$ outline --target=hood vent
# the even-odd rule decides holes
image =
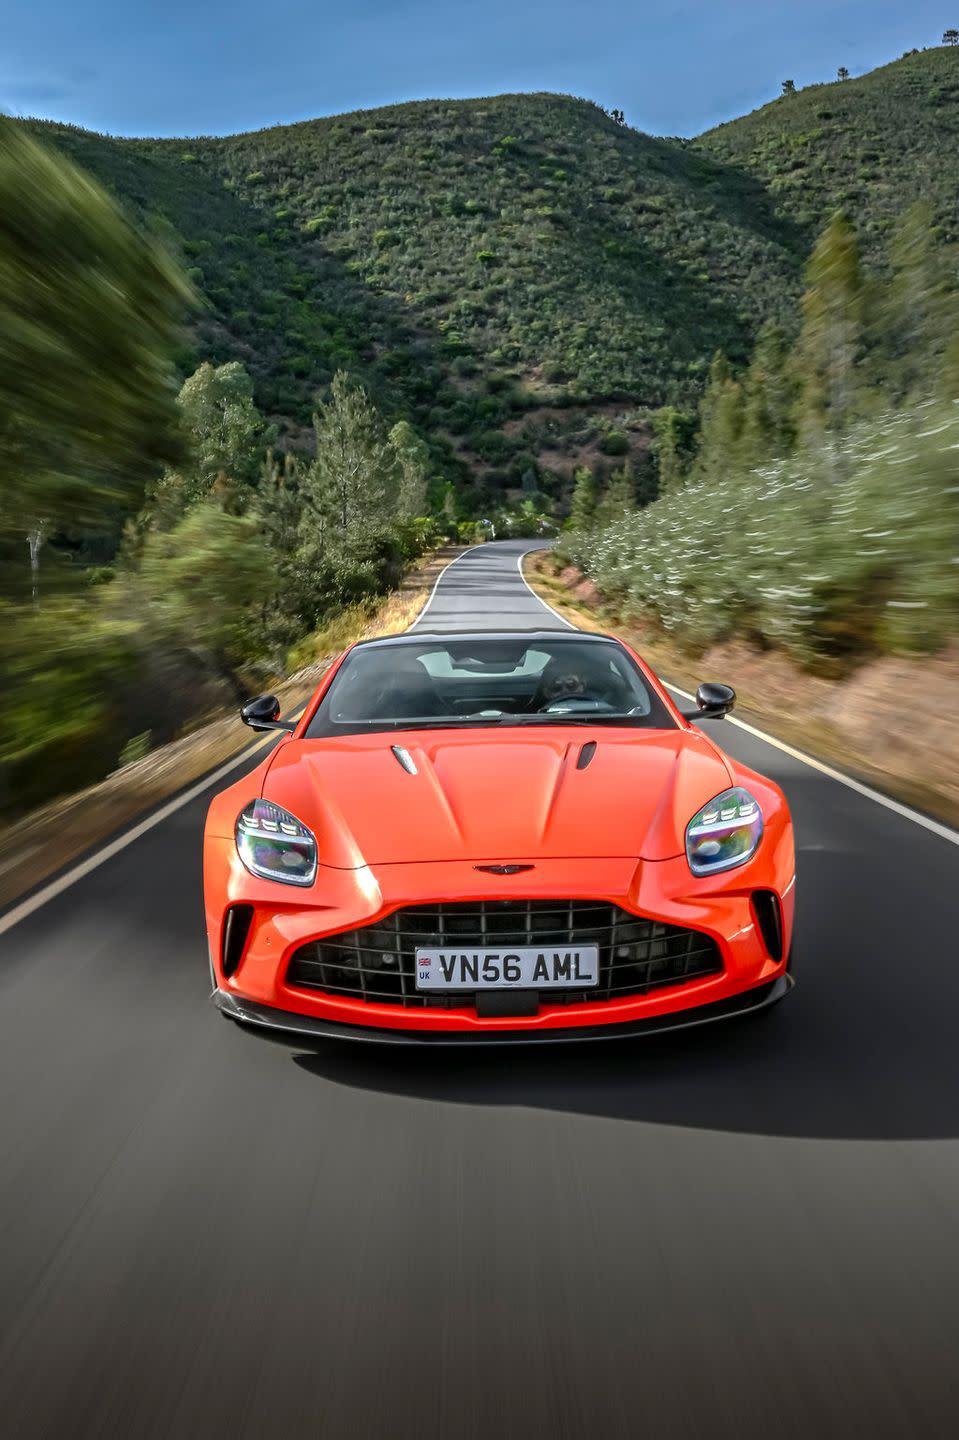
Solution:
[[[585,770],[589,765],[593,758],[597,748],[597,742],[593,741],[589,741],[584,744],[581,749],[576,764],[577,770]]]
[[[394,744],[391,748],[393,754],[397,761],[404,770],[411,775],[417,775],[417,768],[412,757],[404,747]]]

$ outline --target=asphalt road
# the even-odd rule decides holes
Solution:
[[[948,1437],[959,1431],[959,945],[959,848],[727,723],[713,731],[734,754],[779,779],[793,804],[799,835],[800,986],[769,1015],[672,1038],[520,1053],[402,1052],[332,1043],[314,1052],[239,1030],[207,1005],[198,851],[206,797],[189,804],[0,937],[0,1432],[22,1437],[474,1437]],[[450,568],[423,624],[552,623],[516,576],[517,543],[473,551]]]

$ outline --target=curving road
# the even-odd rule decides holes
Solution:
[[[406,1052],[331,1044],[314,1052],[239,1030],[206,1005],[198,853],[206,796],[191,802],[0,935],[0,1428],[11,1437],[434,1437],[599,1437],[951,1437],[959,1428],[959,900],[959,847],[950,839],[840,783],[729,723],[713,731],[733,753],[781,781],[795,809],[800,847],[800,987],[767,1018],[643,1042],[504,1053]],[[559,623],[527,591],[515,569],[525,541],[475,549],[448,569],[420,626]]]

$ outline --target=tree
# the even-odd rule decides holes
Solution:
[[[782,95],[788,95],[796,93],[796,88],[795,81],[791,79],[787,79],[782,82]]]
[[[954,46],[959,44],[959,29],[951,28],[945,31],[943,35],[943,45]]]
[[[659,409],[654,415],[652,421],[654,437],[653,448],[658,474],[658,495],[673,494],[684,485],[692,454],[696,424],[694,416],[668,405]]]
[[[846,81],[849,77],[849,72],[848,68],[844,66],[840,66],[837,73],[839,81]]]
[[[17,557],[15,564],[0,563],[7,590],[18,590],[18,575],[27,576],[25,536],[41,528],[50,539],[65,531],[117,534],[124,514],[139,506],[147,480],[180,452],[176,435],[175,376],[171,358],[181,319],[193,297],[189,283],[159,245],[137,232],[106,193],[71,163],[37,143],[16,124],[0,116],[0,474],[0,548]]]
[[[314,418],[317,454],[307,474],[306,494],[314,514],[306,522],[330,527],[343,537],[352,536],[365,526],[378,525],[396,509],[399,484],[396,452],[385,435],[377,413],[363,388],[352,383],[347,373],[339,370],[332,381],[329,400],[320,404]]]
[[[428,483],[429,450],[408,421],[403,420],[396,423],[390,431],[389,441],[396,456],[399,473],[399,481],[397,499],[397,513],[404,518],[413,518],[424,514]]]
[[[187,646],[211,657],[218,672],[233,680],[232,667],[251,657],[251,633],[258,613],[273,592],[272,564],[254,517],[229,516],[212,499],[195,505],[174,529],[164,532],[156,531],[146,537],[136,584],[142,589],[155,620]]]
[[[717,352],[711,365],[708,383],[700,407],[700,429],[695,459],[690,477],[697,482],[719,480],[740,460],[739,448],[744,426],[744,396],[742,384],[734,378],[728,361],[722,352]]]
[[[596,484],[591,470],[585,466],[576,467],[574,475],[574,486],[571,503],[570,516],[570,527],[576,530],[587,530],[595,519],[598,499]]]
[[[796,375],[799,388],[799,421],[803,431],[842,431],[848,421],[855,393],[855,370],[861,349],[863,325],[863,285],[858,244],[853,224],[842,212],[837,212],[819,237],[806,268],[807,288],[802,301],[803,322],[796,350]]]
[[[926,202],[919,201],[902,215],[892,237],[889,253],[891,279],[882,292],[880,312],[882,358],[888,374],[883,378],[892,380],[899,397],[935,388],[941,372],[942,358],[957,328],[956,300],[932,210]]]
[[[613,471],[598,504],[596,518],[599,525],[604,527],[622,519],[636,508],[636,491],[635,478],[630,464],[627,460],[623,465]]]
[[[790,365],[790,347],[785,331],[776,321],[767,321],[760,330],[743,384],[744,398],[742,437],[743,460],[752,465],[789,454],[795,443],[794,411],[796,400],[796,384]]]
[[[180,425],[187,451],[186,461],[174,470],[167,470],[156,487],[153,509],[158,524],[167,528],[177,523],[191,504],[215,493],[226,510],[242,511],[262,465],[264,446],[272,439],[254,402],[252,382],[242,363],[232,362],[217,367],[205,362],[183,383],[178,396]]]

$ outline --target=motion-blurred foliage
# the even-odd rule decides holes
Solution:
[[[0,504],[0,812],[19,809],[90,781],[131,756],[130,741],[167,740],[199,714],[245,692],[257,673],[284,671],[288,648],[347,604],[384,591],[438,532],[419,512],[430,487],[430,451],[407,422],[388,427],[362,389],[340,372],[317,411],[312,453],[274,455],[275,432],[255,405],[252,380],[240,362],[204,363],[176,391],[174,353],[192,288],[158,241],[136,230],[104,193],[69,162],[7,122],[0,124]]]
[[[954,252],[942,247],[928,209],[917,204],[900,220],[882,273],[863,272],[855,230],[845,215],[837,214],[820,237],[807,266],[802,325],[793,347],[772,324],[761,332],[751,363],[739,373],[717,354],[700,410],[698,441],[682,456],[670,451],[670,480],[663,498],[641,512],[624,509],[615,517],[581,503],[575,527],[564,541],[565,551],[631,614],[657,617],[665,629],[693,648],[738,635],[788,650],[807,663],[843,668],[879,651],[933,651],[959,632],[959,296]]]
[[[115,526],[118,516],[138,503],[146,480],[176,455],[175,374],[169,358],[192,290],[178,268],[158,246],[135,231],[112,201],[95,183],[62,156],[41,147],[12,122],[0,118],[0,473],[0,554],[3,591],[17,590],[21,567],[7,563],[11,545],[25,546],[28,531],[57,532],[77,538]]]

